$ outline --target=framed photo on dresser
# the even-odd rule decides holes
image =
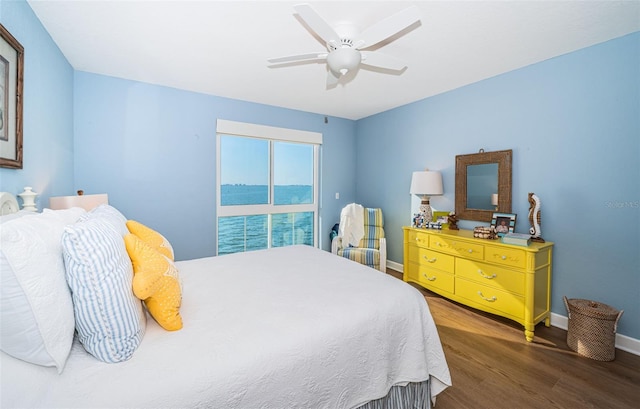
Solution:
[[[507,233],[514,233],[516,221],[516,214],[508,213],[493,213],[491,222],[491,226],[494,227],[498,236],[502,236]]]

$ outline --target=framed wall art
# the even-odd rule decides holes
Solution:
[[[4,26],[0,23],[0,167],[21,169],[23,165],[23,122],[22,118],[23,108],[22,96],[23,92],[24,48],[9,32]]]
[[[491,226],[495,228],[497,235],[501,237],[502,236],[507,233],[514,233],[515,226],[516,222],[516,214],[508,213],[493,213],[491,222]]]

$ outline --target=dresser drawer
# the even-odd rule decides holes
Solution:
[[[429,247],[436,250],[446,252],[446,253],[472,259],[483,260],[484,251],[484,247],[483,245],[441,236],[437,236],[433,235],[430,239]]]
[[[461,278],[455,277],[455,285],[456,295],[460,296],[484,307],[496,310],[512,317],[520,318],[524,317],[524,297],[486,285],[481,284]]]
[[[408,268],[406,272],[408,280],[416,282],[426,288],[443,290],[453,294],[454,290],[454,275],[438,270],[416,264],[412,262],[408,264]]]
[[[429,241],[429,235],[426,233],[418,231],[412,230],[410,231],[409,231],[407,236],[409,245],[414,244],[421,247],[428,247]]]
[[[449,255],[415,246],[409,246],[409,261],[418,263],[419,265],[430,268],[434,268],[450,272],[453,272],[454,266],[454,257]]]
[[[527,251],[509,247],[485,246],[485,256],[484,258],[486,261],[502,265],[526,269],[526,252]]]
[[[455,262],[455,273],[457,277],[462,277],[481,284],[494,288],[501,289],[515,293],[519,295],[524,295],[525,279],[524,273],[485,263],[457,258]]]

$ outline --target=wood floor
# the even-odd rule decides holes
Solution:
[[[548,328],[541,324],[536,326],[534,342],[525,341],[523,328],[517,323],[463,306],[416,286],[424,294],[437,326],[451,374],[453,385],[438,396],[435,409],[499,408],[640,408],[640,356],[616,350],[616,359],[611,362],[600,362],[583,357],[568,348],[566,341],[566,331],[553,327]],[[402,274],[388,269],[389,274],[401,279]]]

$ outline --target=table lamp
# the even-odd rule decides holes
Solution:
[[[79,207],[88,211],[102,204],[108,204],[108,194],[100,194],[84,195],[82,190],[79,190],[77,196],[70,196],[50,197],[49,202],[49,207],[54,210],[65,209],[73,207]]]
[[[429,202],[430,196],[443,195],[443,187],[441,172],[424,170],[426,171],[421,171],[413,172],[410,189],[410,193],[421,197],[420,213],[423,219],[423,223],[428,223],[432,221],[433,217],[433,213]]]

